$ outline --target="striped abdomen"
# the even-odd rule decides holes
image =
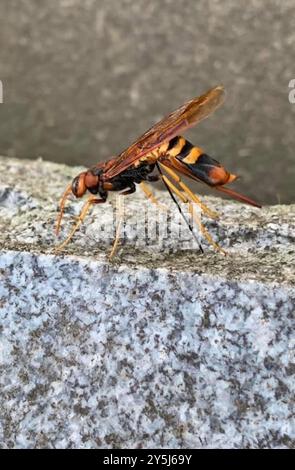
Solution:
[[[224,185],[224,184],[229,183],[235,180],[236,176],[228,172],[219,162],[203,152],[201,148],[194,146],[182,136],[177,136],[168,143],[163,144],[159,149],[162,154],[165,153],[165,158],[175,158],[186,166],[196,178],[212,186]]]

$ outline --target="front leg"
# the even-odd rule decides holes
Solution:
[[[82,223],[91,206],[94,204],[106,203],[106,198],[98,199],[96,197],[90,196],[84,205],[78,217],[78,219],[76,223],[70,232],[70,233],[66,239],[59,245],[55,248],[55,251],[59,251],[65,247],[71,239]]]

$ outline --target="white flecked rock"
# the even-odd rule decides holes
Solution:
[[[1,222],[0,285],[0,363],[1,409],[0,446],[19,448],[98,448],[102,447],[197,448],[293,447],[295,432],[292,426],[294,382],[294,338],[293,333],[295,297],[294,278],[294,206],[272,206],[261,210],[214,198],[205,198],[206,203],[221,213],[220,221],[203,220],[213,235],[228,252],[227,258],[215,253],[204,243],[205,254],[201,255],[190,241],[189,232],[180,239],[174,236],[178,225],[175,220],[169,222],[170,231],[147,246],[146,223],[136,231],[149,206],[140,192],[125,199],[127,237],[112,263],[107,258],[112,237],[106,230],[112,222],[112,203],[95,207],[71,243],[60,253],[53,251],[56,242],[53,230],[60,193],[79,169],[45,162],[1,158],[0,209]],[[60,241],[64,238],[82,202],[75,201],[66,212]],[[163,211],[154,225],[166,226],[167,214]],[[156,192],[160,200],[169,205],[167,194]]]

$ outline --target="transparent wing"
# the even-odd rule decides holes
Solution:
[[[110,179],[117,175],[129,167],[133,163],[165,142],[169,141],[178,134],[195,125],[202,120],[208,117],[224,101],[224,90],[221,85],[211,89],[204,94],[187,102],[164,118],[152,127],[135,142],[118,156],[114,161],[110,168],[105,172],[104,179]]]

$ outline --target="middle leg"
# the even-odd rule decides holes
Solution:
[[[120,196],[125,196],[131,194],[132,194],[136,191],[136,187],[134,183],[130,182],[129,184],[129,188],[118,195],[118,203],[117,207],[118,217],[118,222],[116,228],[116,232],[115,237],[111,251],[109,255],[109,259],[111,260],[116,252],[118,247],[121,230],[124,218],[124,210],[122,202],[122,197]]]
[[[140,184],[141,189],[142,189],[146,196],[152,203],[157,205],[157,206],[163,210],[167,211],[167,209],[165,205],[161,204],[151,191],[146,183],[142,182]]]

